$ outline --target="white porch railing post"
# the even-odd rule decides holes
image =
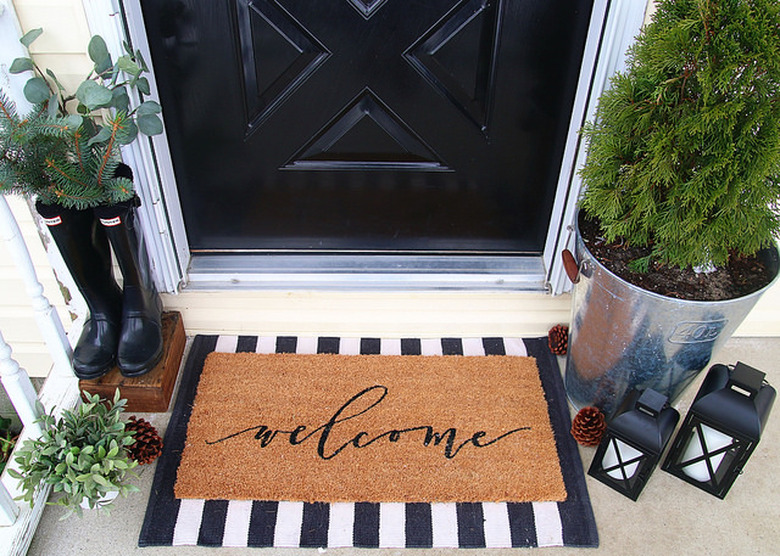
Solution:
[[[43,287],[38,280],[33,264],[17,222],[5,198],[0,195],[0,236],[6,243],[31,299],[36,321],[54,362],[54,371],[52,375],[75,379],[72,372],[71,359],[72,351],[62,324],[56,311],[43,294]],[[22,437],[35,439],[41,435],[41,429],[37,421],[40,415],[36,405],[38,396],[28,375],[12,357],[12,351],[0,331],[0,380],[24,427]],[[21,510],[4,484],[0,483],[0,525],[4,526],[2,533],[9,554],[22,554],[35,529],[29,529],[29,525],[36,523],[40,516],[48,489],[38,497],[35,508]],[[68,396],[70,389],[65,388],[61,395]]]
[[[72,350],[63,326],[55,309],[43,294],[43,287],[38,280],[34,267],[19,227],[4,196],[0,196],[0,236],[5,241],[24,282],[28,294],[31,298],[36,320],[45,342],[54,361],[55,367],[59,372],[72,371],[71,360]]]
[[[43,288],[39,282],[22,235],[5,198],[0,195],[0,236],[6,243],[31,298],[36,320],[55,365],[37,396],[28,375],[11,357],[11,350],[0,334],[0,379],[24,426],[17,442],[21,444],[27,439],[40,437],[41,429],[35,421],[38,416],[35,402],[38,398],[46,408],[70,409],[79,401],[78,380],[72,372],[71,359],[72,351],[58,314],[43,294]],[[34,497],[32,505],[17,505],[12,498],[22,494],[17,480],[11,479],[5,471],[0,479],[0,556],[23,556],[27,551],[51,490],[51,485],[42,485]],[[9,74],[8,68],[13,57],[28,55],[18,40],[22,33],[12,1],[0,0],[0,77],[6,90],[22,113],[30,108],[21,91],[30,74]],[[5,468],[13,468],[17,465],[12,460]]]
[[[8,526],[13,524],[19,515],[20,511],[18,506],[14,501],[11,495],[3,484],[0,482],[0,526]]]
[[[37,395],[27,374],[11,356],[12,351],[0,333],[0,379],[25,428],[29,428],[30,435],[37,438],[41,433],[40,427],[36,421],[39,416],[35,403]],[[20,513],[19,508],[4,485],[0,482],[0,526],[7,526],[12,525]]]
[[[40,416],[36,406],[37,394],[28,375],[11,356],[12,352],[11,348],[5,341],[1,331],[0,333],[0,379],[7,394],[25,428],[29,427],[33,436],[39,436],[42,431],[36,421]]]

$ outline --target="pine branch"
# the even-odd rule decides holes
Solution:
[[[8,98],[2,90],[0,90],[0,125],[4,126],[8,126],[11,128],[16,128],[19,124],[19,118],[16,109],[15,103]]]
[[[111,160],[114,154],[114,146],[116,141],[116,137],[119,130],[119,119],[109,122],[111,125],[111,134],[106,145],[104,154],[101,158],[101,163],[97,175],[97,182],[102,187],[107,166]]]
[[[46,159],[46,166],[51,170],[69,183],[73,183],[85,189],[89,187],[85,182],[81,180],[71,172],[68,172],[67,168],[51,159]]]
[[[78,166],[83,172],[85,169],[85,152],[84,150],[86,147],[81,129],[80,127],[74,134],[75,153]]]

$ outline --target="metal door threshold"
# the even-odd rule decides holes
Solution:
[[[542,293],[547,292],[546,271],[541,256],[401,255],[329,255],[269,254],[235,255],[212,254],[192,256],[185,290],[280,289],[414,291],[426,290],[515,291]]]

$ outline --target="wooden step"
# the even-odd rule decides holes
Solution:
[[[113,398],[115,390],[119,388],[121,397],[128,400],[126,411],[141,412],[167,412],[184,352],[186,337],[180,312],[164,312],[162,318],[164,353],[159,363],[149,373],[136,377],[123,377],[117,366],[100,378],[92,380],[79,380],[81,390],[109,399]]]

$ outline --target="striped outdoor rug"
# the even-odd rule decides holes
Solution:
[[[440,547],[483,548],[549,546],[598,546],[598,536],[576,444],[569,434],[570,420],[565,394],[555,357],[549,353],[546,339],[488,338],[400,339],[309,337],[196,336],[188,356],[171,419],[165,435],[165,451],[158,461],[153,485],[138,546],[175,545],[336,548],[341,547],[421,548]],[[565,502],[495,503],[314,503],[273,501],[181,500],[174,498],[173,489],[194,397],[205,358],[211,351],[228,352],[377,354],[390,355],[528,355],[536,358],[549,410],[568,498]]]

